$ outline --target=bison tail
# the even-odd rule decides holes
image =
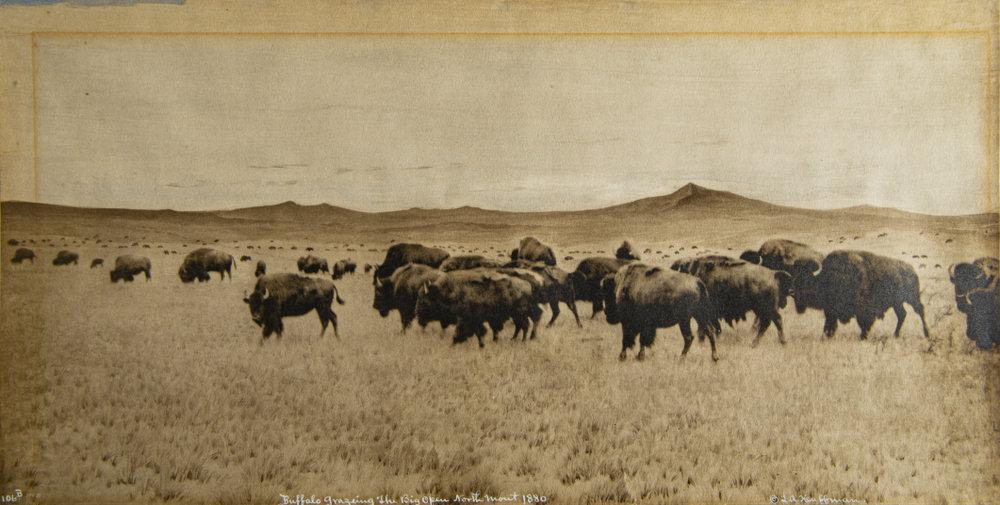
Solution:
[[[343,300],[339,294],[339,290],[335,285],[333,289],[334,291],[335,299],[338,304],[343,305],[346,303],[344,299]]]

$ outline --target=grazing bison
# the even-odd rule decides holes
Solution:
[[[890,307],[896,312],[897,320],[894,336],[898,337],[906,315],[904,304],[909,304],[921,319],[924,336],[930,338],[920,297],[919,279],[914,269],[906,262],[864,251],[839,250],[831,253],[823,260],[820,270],[812,275],[793,278],[796,303],[823,310],[825,315],[824,334],[831,338],[836,331],[838,323],[846,323],[855,317],[861,330],[860,339],[865,340],[876,319],[881,319]]]
[[[62,265],[69,265],[71,262],[74,266],[78,264],[79,255],[74,252],[64,250],[60,250],[57,254],[53,260],[52,264],[57,266]]]
[[[229,274],[230,282],[232,278],[231,269],[236,269],[236,261],[230,254],[210,248],[200,248],[188,253],[179,269],[178,274],[183,283],[189,283],[194,281],[205,282],[210,280],[210,272],[219,272],[221,282]]]
[[[622,324],[622,349],[618,359],[624,360],[628,349],[634,345],[636,336],[640,336],[640,348],[636,359],[643,360],[646,348],[654,344],[657,329],[678,325],[684,340],[682,356],[686,355],[693,340],[690,322],[692,318],[710,339],[712,359],[717,360],[712,308],[706,286],[698,277],[658,267],[652,267],[639,263],[630,263],[613,274],[609,274],[601,281],[601,289],[605,300],[607,321],[611,324]]]
[[[399,313],[404,335],[416,316],[416,307],[420,292],[424,285],[437,281],[444,273],[437,269],[424,265],[411,263],[399,268],[389,277],[385,279],[375,279],[375,291],[373,307],[384,318],[395,308]],[[439,321],[444,329],[455,323],[454,319],[449,317]],[[419,322],[422,328],[429,323],[431,319],[425,319]]]
[[[763,243],[757,251],[747,250],[741,254],[740,259],[772,269],[789,273],[795,283],[799,283],[813,276],[820,268],[824,258],[822,254],[807,245],[784,239],[772,239]],[[797,312],[801,314],[805,312],[807,305],[799,300],[798,296],[793,292]]]
[[[949,277],[954,286],[957,308],[966,315],[967,328],[966,335],[981,349],[987,349],[1000,344],[1000,288],[998,284],[998,258],[982,257],[970,263],[958,263],[949,267]]]
[[[541,262],[547,265],[554,266],[557,264],[556,257],[552,249],[539,241],[533,237],[526,237],[520,241],[519,247],[513,250],[510,255],[510,259],[513,261],[520,259],[535,262]]]
[[[621,260],[636,261],[641,260],[639,256],[633,252],[633,247],[631,243],[626,239],[618,248],[615,253],[615,257]]]
[[[329,270],[327,260],[310,255],[309,255],[298,258],[297,263],[298,271],[309,274],[314,274],[320,272],[329,273]]]
[[[102,258],[96,258],[92,260],[92,262],[89,268],[94,268],[99,266],[103,267],[103,263],[104,263]]]
[[[468,270],[476,268],[498,268],[502,265],[498,261],[486,258],[480,255],[466,255],[462,256],[452,256],[443,261],[440,266],[440,271],[447,272],[458,270]]]
[[[125,282],[133,282],[134,276],[140,273],[144,273],[147,281],[151,279],[151,262],[149,258],[136,255],[123,255],[116,258],[113,270],[109,271],[112,284],[121,279]]]
[[[240,257],[240,261],[243,262],[248,262],[252,260],[251,256],[247,255],[243,255]]]
[[[369,274],[373,269],[374,267],[370,264],[366,263],[364,266],[364,272],[365,274]]]
[[[592,320],[603,308],[603,296],[600,286],[603,279],[608,275],[616,272],[631,261],[613,258],[601,257],[592,257],[581,260],[576,269],[570,276],[575,292],[576,300],[592,302]]]
[[[393,244],[387,251],[384,261],[375,267],[374,278],[384,279],[388,277],[397,269],[409,263],[423,264],[437,269],[450,255],[442,249],[426,247],[420,244],[407,243]]]
[[[273,332],[280,338],[284,329],[282,319],[283,317],[304,315],[315,309],[322,325],[320,336],[324,334],[328,323],[332,324],[334,335],[338,337],[337,317],[332,308],[333,300],[342,305],[345,303],[333,282],[325,278],[311,278],[292,273],[276,273],[262,276],[258,279],[253,293],[244,297],[244,302],[249,305],[252,321],[262,328],[262,338],[267,339]]]
[[[25,248],[20,248],[16,250],[14,255],[11,260],[11,263],[15,264],[19,264],[25,260],[29,260],[33,263],[36,256],[32,250]]]
[[[258,260],[257,265],[256,263],[255,277],[260,277],[266,274],[267,267],[266,262],[262,260]]]
[[[532,322],[540,320],[541,310],[533,299],[533,291],[529,282],[494,271],[479,269],[454,271],[445,274],[436,281],[424,286],[417,302],[418,321],[422,325],[431,320],[455,320],[457,327],[453,343],[463,342],[475,333],[478,339],[480,347],[484,347],[485,323],[489,324],[493,331],[494,340],[498,339],[498,334],[506,320],[513,319],[515,326],[514,339],[521,332],[525,340]]]
[[[752,311],[756,318],[754,326],[758,332],[751,345],[756,346],[764,332],[773,324],[777,330],[780,344],[785,344],[781,314],[778,309],[785,307],[791,286],[791,276],[786,272],[773,270],[757,265],[724,256],[705,256],[696,258],[675,261],[671,269],[696,276],[705,284],[712,306],[712,312],[714,316],[713,327],[716,333],[721,331],[720,318],[732,327],[734,322],[745,320],[746,314]]]
[[[582,327],[578,314],[575,301],[577,300],[576,292],[571,274],[557,267],[549,266],[539,262],[534,263],[523,260],[516,260],[504,265],[504,269],[516,268],[529,270],[535,274],[542,284],[543,303],[547,304],[550,308],[552,315],[546,326],[551,327],[560,314],[559,302],[565,303],[573,314],[578,327]],[[500,272],[506,272],[502,268]]]
[[[354,274],[358,265],[353,260],[347,259],[343,259],[336,262],[334,265],[332,276],[335,279],[339,279],[348,274]]]

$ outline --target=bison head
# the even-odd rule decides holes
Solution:
[[[375,278],[375,290],[374,295],[373,308],[378,311],[381,317],[387,317],[393,307],[393,297],[394,291],[393,284],[390,279],[382,280]]]
[[[110,274],[110,279],[112,283],[116,283],[117,281],[123,277],[117,270],[112,270],[108,273]]]
[[[194,281],[198,277],[197,273],[188,268],[189,267],[185,264],[179,268],[178,275],[182,282],[186,283],[190,283]]]
[[[603,299],[605,307],[605,313],[606,319],[609,324],[618,324],[620,321],[620,315],[618,312],[616,294],[616,283],[615,274],[609,274],[601,280],[600,285],[601,295]]]
[[[433,321],[440,321],[442,325],[449,324],[454,324],[456,319],[438,286],[432,283],[426,283],[419,292],[416,307],[418,323],[423,327]]]
[[[262,291],[256,290],[248,296],[244,296],[243,301],[248,304],[253,322],[259,326],[263,327],[268,319],[269,314],[277,310],[276,301],[270,294],[266,288]]]
[[[819,278],[822,267],[813,260],[805,259],[801,259],[793,262],[788,270],[781,269],[788,272],[792,280],[792,289],[791,293],[795,301],[796,310],[799,314],[803,314],[808,307],[820,307],[820,287]]]
[[[956,302],[960,311],[967,312],[970,306],[971,300],[970,294],[982,291],[988,289],[993,279],[987,272],[975,264],[962,262],[955,264],[949,267],[949,276],[955,290]]]
[[[745,250],[739,257],[740,259],[749,262],[747,263],[760,264],[761,262],[761,257],[759,251],[751,250]]]

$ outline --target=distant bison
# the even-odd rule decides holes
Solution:
[[[14,239],[9,239],[7,242],[8,245],[12,246],[16,246],[20,244],[18,240]]]
[[[398,269],[389,277],[384,279],[375,278],[375,291],[373,307],[383,318],[388,316],[392,310],[398,310],[404,334],[416,317],[416,307],[420,292],[425,285],[435,282],[444,275],[443,271],[424,265],[410,263]],[[454,319],[450,315],[439,321],[444,329],[455,323]],[[422,327],[431,322],[431,318],[426,318],[420,322]]]
[[[530,328],[535,335],[531,322],[537,324],[542,311],[534,301],[532,288],[527,281],[489,270],[478,269],[451,271],[423,288],[417,303],[418,320],[422,325],[429,320],[445,321],[454,318],[457,328],[452,343],[461,343],[474,334],[478,339],[480,347],[484,347],[485,324],[489,323],[495,341],[506,320],[512,319],[515,325],[514,338],[521,332],[526,340]]]
[[[240,257],[240,261],[243,262],[248,262],[252,260],[251,256],[247,255],[243,255]]]
[[[525,237],[520,243],[518,248],[511,251],[510,258],[513,262],[519,259],[535,262],[541,262],[547,265],[554,266],[557,264],[556,257],[552,249],[539,241],[533,237]]]
[[[260,277],[266,274],[267,267],[266,262],[262,260],[258,260],[256,265],[255,276]]]
[[[297,266],[299,271],[304,273],[311,274],[319,273],[320,272],[329,273],[328,263],[326,259],[316,257],[311,255],[307,255],[299,258],[297,261]]]
[[[369,274],[374,268],[371,264],[366,263],[364,266],[364,272],[365,274]]]
[[[502,265],[498,261],[486,258],[480,255],[465,255],[463,256],[454,256],[450,257],[441,263],[440,270],[444,272],[448,272],[458,270],[467,270],[477,268],[498,268]]]
[[[958,310],[966,314],[967,329],[965,334],[981,349],[987,349],[1000,344],[1000,287],[998,287],[998,258],[984,257],[969,263],[961,262],[949,267],[949,276],[955,290],[955,298]]]
[[[332,324],[334,335],[338,337],[337,317],[332,308],[334,300],[341,305],[345,304],[333,282],[325,278],[311,278],[292,273],[279,273],[262,276],[258,279],[253,293],[243,299],[249,306],[253,322],[262,328],[262,338],[267,339],[273,332],[280,338],[283,332],[282,317],[305,315],[315,309],[322,325],[320,336],[324,334],[328,324]]]
[[[104,262],[102,258],[94,258],[91,263],[90,268],[94,268],[99,266],[103,267]]]
[[[71,262],[74,266],[78,264],[79,255],[74,252],[63,250],[58,252],[55,258],[53,259],[52,264],[57,266],[64,265],[69,265]]]
[[[14,255],[11,260],[11,263],[18,264],[26,260],[30,261],[33,263],[36,256],[32,250],[25,248],[20,248],[16,250]]]
[[[581,260],[574,272],[570,274],[577,300],[588,301],[592,304],[592,318],[596,317],[599,312],[603,310],[604,301],[600,286],[601,281],[608,275],[616,272],[631,261],[613,258],[601,257],[592,257]]]
[[[712,308],[706,286],[698,277],[658,267],[652,267],[639,263],[630,263],[613,274],[609,274],[602,280],[601,287],[606,307],[606,316],[608,323],[622,325],[622,349],[618,359],[624,360],[628,349],[634,346],[636,336],[640,336],[640,348],[636,359],[643,359],[647,348],[653,345],[658,328],[668,328],[678,324],[684,340],[682,356],[686,355],[693,340],[690,322],[694,319],[710,340],[712,359],[717,360]]]
[[[205,282],[210,280],[210,272],[219,272],[221,282],[229,274],[229,280],[233,280],[231,270],[236,268],[236,262],[230,254],[210,248],[199,248],[189,253],[183,261],[179,269],[178,274],[183,283],[189,283],[194,281]]]
[[[144,273],[147,281],[151,279],[151,262],[149,258],[136,255],[123,255],[116,258],[113,270],[110,271],[110,278],[112,283],[116,283],[119,279],[125,282],[133,282],[134,276],[140,273]]]
[[[420,244],[408,243],[399,243],[389,247],[383,262],[375,267],[374,278],[383,279],[390,276],[395,270],[409,263],[421,264],[436,268],[440,266],[443,261],[449,257],[448,253],[442,249],[427,247]]]
[[[823,261],[820,270],[812,275],[793,278],[796,303],[823,310],[825,315],[824,334],[831,338],[836,331],[838,323],[846,323],[855,317],[861,330],[860,338],[865,340],[876,319],[881,319],[890,307],[896,312],[897,320],[894,336],[898,337],[906,316],[904,304],[909,304],[921,319],[924,336],[930,338],[920,297],[919,279],[914,269],[908,264],[902,261],[868,252],[843,250],[830,253]]]
[[[780,344],[785,344],[780,308],[784,308],[791,288],[791,276],[786,272],[773,270],[743,261],[723,256],[704,256],[675,262],[670,269],[698,277],[706,286],[712,307],[713,326],[717,334],[721,329],[719,319],[725,320],[730,327],[737,321],[743,321],[748,312],[753,312],[756,318],[754,326],[758,332],[751,345],[756,346],[764,333],[772,323],[777,330]]]
[[[335,279],[339,279],[348,274],[355,274],[357,266],[356,262],[350,259],[341,259],[334,264],[332,276]]]

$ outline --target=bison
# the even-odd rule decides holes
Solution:
[[[364,266],[364,272],[365,274],[369,274],[374,268],[371,264],[366,263]]]
[[[311,274],[319,273],[320,272],[329,273],[328,263],[326,259],[316,257],[311,255],[307,255],[299,258],[297,261],[297,266],[299,271],[304,273]]]
[[[94,258],[91,263],[90,268],[94,268],[99,266],[102,267],[104,263],[102,258]]]
[[[258,260],[256,266],[255,277],[260,277],[266,274],[267,267],[266,262],[262,260]]]
[[[247,255],[243,255],[240,257],[240,261],[243,262],[248,262],[252,260],[251,256]]]
[[[592,320],[603,308],[603,296],[600,286],[601,281],[609,274],[615,273],[623,266],[631,262],[615,258],[599,257],[590,257],[582,260],[578,265],[576,269],[570,276],[575,292],[576,300],[592,302]]]
[[[133,282],[134,276],[140,273],[144,273],[147,281],[151,280],[151,262],[149,258],[136,255],[123,255],[117,257],[114,265],[114,269],[109,272],[110,276],[111,282],[115,283],[119,280],[126,282]]]
[[[404,334],[416,317],[416,307],[420,292],[424,285],[437,281],[444,273],[437,269],[424,265],[411,263],[399,268],[387,279],[375,279],[375,291],[373,307],[384,318],[393,310],[398,310]],[[455,322],[451,317],[439,321],[443,329]],[[426,327],[430,320],[426,319],[420,322],[421,327]]]
[[[79,255],[75,252],[64,250],[60,250],[55,257],[51,263],[56,266],[73,264],[74,265],[78,265]]]
[[[601,281],[601,289],[606,307],[606,318],[609,324],[622,324],[622,349],[618,359],[624,360],[628,349],[634,345],[636,336],[640,336],[640,349],[636,357],[640,360],[644,358],[646,349],[654,344],[657,329],[678,325],[684,340],[682,356],[686,355],[693,340],[690,322],[693,318],[710,340],[712,360],[718,360],[711,303],[705,284],[697,277],[658,267],[653,267],[639,263],[630,263],[613,274],[609,274]]]
[[[772,239],[763,243],[757,251],[747,250],[741,254],[740,259],[752,263],[761,265],[770,269],[787,272],[792,278],[795,284],[814,275],[820,268],[824,258],[822,254],[805,244],[784,239]],[[801,314],[805,312],[807,305],[799,300],[794,291],[792,295],[795,300],[796,311]]]
[[[966,332],[967,337],[975,342],[978,348],[987,349],[1000,344],[1000,287],[998,287],[998,258],[982,257],[970,263],[963,262],[949,266],[949,276],[955,290],[955,298],[958,310],[966,314],[967,327]]]
[[[498,268],[502,265],[498,261],[486,258],[480,255],[465,255],[463,256],[454,256],[450,257],[441,263],[440,270],[444,272],[448,272],[458,270],[467,270],[477,268]]]
[[[675,261],[670,269],[696,276],[705,284],[710,298],[714,318],[713,327],[716,333],[721,331],[720,319],[725,320],[729,326],[733,326],[734,322],[744,320],[747,313],[753,312],[756,318],[754,326],[758,332],[751,345],[756,346],[764,332],[773,324],[777,330],[780,344],[785,344],[781,314],[778,309],[785,307],[791,286],[791,276],[786,272],[773,270],[757,265],[724,256],[704,256],[696,258]]]
[[[311,278],[292,273],[276,273],[262,276],[258,279],[253,292],[242,300],[249,306],[253,322],[262,328],[262,341],[274,333],[280,338],[284,329],[282,319],[283,317],[304,315],[315,309],[322,325],[320,336],[324,334],[328,324],[332,324],[334,335],[338,337],[337,317],[332,308],[333,300],[342,305],[345,303],[333,282],[325,278]]]
[[[179,278],[185,283],[190,283],[196,280],[200,282],[206,282],[210,280],[210,272],[219,272],[221,282],[228,274],[231,282],[232,278],[231,269],[236,269],[236,260],[229,254],[218,250],[207,248],[199,248],[189,253],[184,259],[178,271]]]
[[[354,274],[358,265],[353,260],[347,259],[343,259],[335,262],[332,275],[333,279],[339,279],[348,274]]]
[[[641,260],[639,256],[633,252],[633,247],[631,243],[626,239],[618,248],[615,253],[615,257],[621,260],[636,261]]]
[[[903,261],[864,251],[841,250],[830,253],[823,261],[819,271],[807,276],[793,277],[795,303],[823,310],[825,316],[824,335],[831,338],[836,331],[838,323],[846,323],[855,318],[861,330],[860,339],[865,340],[876,319],[881,319],[890,307],[896,312],[897,320],[894,336],[898,337],[906,316],[904,304],[909,304],[921,319],[924,336],[930,338],[920,297],[919,279],[914,269]]]
[[[24,248],[18,248],[15,253],[11,260],[11,263],[18,264],[26,260],[30,260],[33,264],[36,256],[34,252],[30,249]]]
[[[534,263],[521,260],[517,260],[504,265],[504,268],[521,268],[530,270],[538,276],[542,284],[543,303],[547,304],[550,308],[552,315],[546,326],[551,327],[560,314],[559,302],[565,303],[573,315],[578,327],[582,327],[575,303],[577,299],[574,283],[571,274],[557,267],[549,266],[539,262]]]
[[[383,279],[389,277],[394,271],[408,263],[423,264],[437,269],[450,255],[442,249],[427,247],[420,244],[408,243],[398,243],[388,248],[385,258],[382,263],[376,266],[373,279]]]
[[[489,324],[493,331],[494,340],[498,339],[498,334],[506,320],[513,319],[515,326],[514,339],[521,332],[526,340],[532,320],[536,325],[541,315],[541,310],[535,302],[531,285],[524,280],[488,270],[478,269],[453,271],[445,274],[436,281],[423,287],[417,302],[418,321],[422,325],[431,320],[443,321],[453,319],[458,326],[452,343],[463,342],[473,335],[477,336],[480,347],[484,347],[485,323]]]
[[[535,262],[541,262],[547,265],[554,266],[557,264],[556,257],[552,249],[539,241],[533,237],[526,237],[520,241],[519,247],[513,250],[510,255],[510,259],[513,261],[520,259]]]

